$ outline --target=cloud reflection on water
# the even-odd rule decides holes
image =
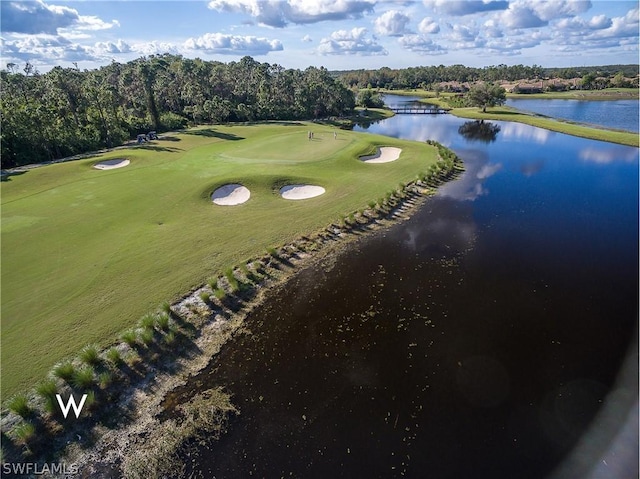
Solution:
[[[441,186],[438,191],[437,195],[464,201],[472,201],[481,196],[488,193],[487,188],[483,185],[484,181],[503,168],[501,163],[489,163],[489,156],[485,151],[475,150],[467,150],[461,151],[459,150],[455,152],[463,159],[465,166],[465,171],[460,178],[449,182]]]
[[[501,125],[501,133],[504,138],[517,139],[523,139],[535,141],[536,143],[545,144],[555,132],[520,123],[512,122],[503,122]]]
[[[615,146],[607,146],[603,148],[589,147],[580,150],[579,157],[582,161],[591,162],[601,164],[608,164],[617,161],[630,163],[636,161],[638,158],[638,149],[629,147]]]

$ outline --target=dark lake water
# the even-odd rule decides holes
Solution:
[[[596,453],[585,456],[589,466],[601,465],[598,455],[612,443],[637,395],[637,368],[630,381],[615,382],[626,353],[638,331],[638,149],[566,136],[519,124],[471,124],[448,115],[399,115],[365,130],[415,140],[435,139],[455,150],[465,160],[466,173],[443,188],[407,221],[377,235],[364,238],[329,264],[302,271],[284,288],[273,295],[246,321],[251,334],[236,336],[192,383],[175,394],[186,399],[197,390],[224,385],[242,413],[231,421],[227,435],[200,448],[188,472],[201,477],[350,477],[547,478],[568,456],[604,404],[615,402],[614,420],[596,434]],[[623,475],[602,477],[637,477],[637,419],[632,420],[631,447],[616,457]],[[567,477],[587,477],[585,466],[578,463]]]
[[[506,104],[519,109],[533,112],[548,116],[579,122],[635,132],[639,132],[639,100],[631,100],[590,101],[563,99],[507,99]]]

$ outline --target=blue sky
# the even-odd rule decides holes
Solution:
[[[290,0],[124,1],[10,1],[0,0],[1,20],[2,67],[15,62],[21,69],[27,60],[44,73],[57,64],[67,68],[76,62],[81,69],[98,67],[114,61],[125,62],[141,56],[168,52],[229,63],[249,54],[259,61],[279,64],[288,68],[323,66],[331,70],[461,64],[478,67],[501,64],[536,64],[548,67],[638,63],[639,21],[639,2],[558,0],[552,1],[528,0],[433,0],[411,1],[351,0]]]

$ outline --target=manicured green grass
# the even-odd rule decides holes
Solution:
[[[56,362],[76,357],[86,344],[95,343],[102,347],[115,343],[124,331],[135,327],[139,318],[230,268],[329,224],[358,209],[426,169],[436,158],[434,148],[426,144],[340,130],[334,141],[335,127],[310,123],[287,124],[273,123],[207,127],[173,135],[178,141],[161,140],[149,145],[114,151],[95,157],[33,169],[1,183],[2,297],[2,395],[6,398],[41,381]],[[251,200],[240,206],[217,206],[209,198],[217,186],[236,181],[251,189]],[[309,200],[287,201],[278,196],[278,187],[291,183],[309,183],[324,186],[326,194]],[[391,163],[374,165],[361,163],[357,156],[372,153],[379,144],[403,148],[401,159]],[[124,168],[100,171],[91,167],[100,160],[127,157],[132,163]],[[315,140],[307,140],[308,130],[314,131]]]
[[[525,94],[506,93],[508,98],[537,99],[567,99],[590,100],[634,99],[638,100],[640,91],[636,88],[609,88],[601,90],[575,90],[560,92],[552,92]]]

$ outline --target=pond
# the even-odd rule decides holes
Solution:
[[[636,331],[638,304],[638,149],[566,136],[515,123],[472,123],[447,115],[399,115],[369,127],[366,131],[419,140],[434,139],[454,149],[465,161],[466,173],[446,185],[407,221],[380,233],[360,239],[353,247],[319,267],[303,269],[285,288],[275,292],[246,322],[250,334],[236,336],[211,362],[207,369],[177,394],[187,399],[198,390],[224,385],[241,411],[221,439],[202,446],[188,461],[187,472],[206,477],[323,477],[539,478],[549,476],[567,458],[605,403],[616,403],[615,420],[600,428],[593,442],[603,446],[587,455],[588,464],[570,462],[571,477],[584,477],[616,436],[637,396],[637,358],[631,381],[615,382]],[[637,442],[628,454],[624,478],[637,474]]]
[[[519,109],[557,118],[609,128],[620,129],[639,133],[639,100],[618,100],[594,101],[563,99],[519,99],[507,99],[506,105]]]

